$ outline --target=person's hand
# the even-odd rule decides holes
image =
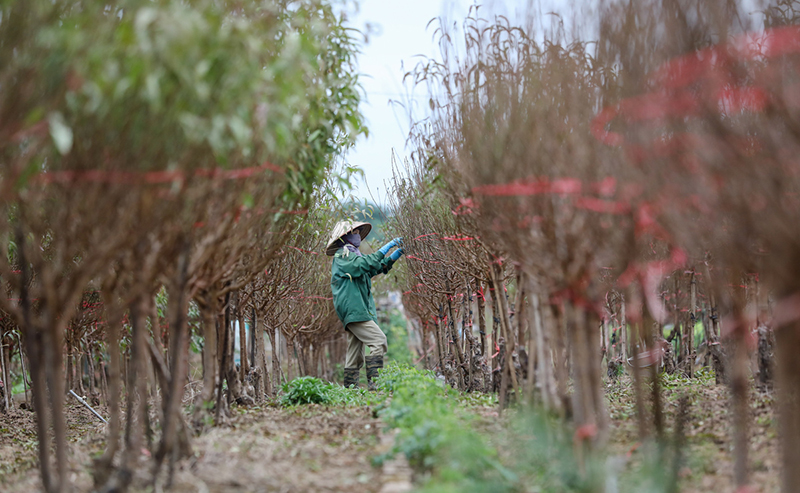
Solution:
[[[404,250],[401,248],[399,248],[393,252],[390,256],[391,261],[396,261],[404,254]]]
[[[394,247],[400,245],[402,245],[402,238],[395,238],[389,242],[379,249],[379,250],[384,256]]]

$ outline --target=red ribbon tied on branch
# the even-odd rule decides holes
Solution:
[[[41,173],[32,178],[34,182],[43,184],[60,183],[88,182],[114,184],[164,184],[179,181],[184,181],[187,177],[187,173],[182,170],[156,171],[142,172],[111,170],[64,170]],[[228,170],[219,168],[205,169],[198,169],[191,172],[190,176],[202,177],[214,180],[232,180],[249,178],[266,171],[283,174],[284,170],[270,162],[264,162],[259,166]]]
[[[797,25],[767,30],[762,33],[750,33],[733,38],[730,42],[714,46],[676,58],[664,64],[649,77],[649,86],[657,88],[655,91],[623,100],[615,105],[604,108],[591,122],[590,131],[598,141],[610,146],[626,146],[630,157],[640,163],[649,156],[665,156],[685,148],[700,148],[704,141],[696,136],[673,132],[669,135],[661,135],[647,146],[627,142],[625,135],[607,128],[618,117],[628,123],[653,122],[696,116],[712,111],[731,114],[743,111],[763,112],[772,101],[770,86],[784,71],[770,69],[767,63],[784,55],[800,52],[800,29]],[[784,87],[784,92],[791,90],[792,94],[787,94],[781,102],[796,105],[798,100],[797,87]],[[742,69],[750,71],[750,77],[741,77]],[[749,66],[744,63],[749,61],[759,62]],[[743,80],[749,80],[751,85],[742,85]],[[746,145],[758,144],[747,140]]]

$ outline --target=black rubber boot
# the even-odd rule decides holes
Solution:
[[[369,390],[376,390],[376,381],[378,377],[378,370],[383,368],[383,355],[370,355],[365,358],[366,365],[366,369],[368,385]]]
[[[344,387],[347,388],[351,387],[358,388],[359,384],[359,378],[360,368],[344,368]]]

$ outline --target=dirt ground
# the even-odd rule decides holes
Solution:
[[[729,412],[730,393],[727,386],[715,383],[713,375],[709,373],[692,379],[671,377],[665,379],[663,392],[665,433],[668,439],[673,439],[679,396],[686,395],[689,402],[685,436],[687,447],[684,451],[683,465],[680,470],[682,491],[686,493],[734,492],[732,436],[731,416]],[[776,493],[780,491],[780,455],[773,393],[769,391],[760,390],[753,386],[750,390],[749,469],[748,474],[752,493]],[[629,379],[623,378],[620,382],[607,383],[607,394],[609,405],[609,414],[612,422],[610,442],[612,451],[628,459],[634,465],[641,455],[632,384]],[[652,416],[648,414],[647,419],[652,427]]]
[[[233,415],[224,426],[213,428],[193,440],[193,456],[180,462],[175,474],[174,492],[303,492],[307,491],[360,493],[389,491],[384,486],[392,481],[382,470],[371,465],[371,457],[388,450],[384,427],[369,408],[350,408],[309,405],[291,409],[271,408],[234,409]],[[681,490],[688,493],[734,492],[731,429],[727,405],[729,397],[727,387],[715,384],[712,376],[690,379],[666,379],[663,393],[666,437],[672,436],[679,396],[686,395],[690,402],[687,422],[685,458],[681,470]],[[18,492],[39,491],[34,413],[20,410],[0,416],[0,491]],[[751,392],[750,475],[754,492],[773,493],[779,492],[780,460],[772,394],[752,388]],[[101,454],[105,446],[104,425],[83,408],[70,402],[66,410],[70,447],[70,479],[78,492],[92,489],[91,458]],[[611,422],[610,453],[625,460],[626,467],[633,468],[643,459],[642,447],[639,441],[632,386],[628,378],[618,382],[608,382],[607,393]],[[495,409],[475,409],[489,434],[496,434],[501,423]],[[153,492],[145,480],[150,457],[140,456],[142,475],[135,478],[131,492]]]
[[[346,491],[356,493],[378,492],[381,486],[381,470],[373,467],[370,462],[379,444],[380,421],[374,418],[368,408],[328,408],[310,405],[292,410],[268,409],[244,412],[235,418],[229,427],[215,428],[195,441],[196,457],[184,463],[176,476],[176,492],[302,492],[307,491],[330,492]]]
[[[260,408],[235,410],[234,415],[225,426],[217,427],[193,440],[194,456],[180,462],[175,474],[174,492],[324,492],[345,491],[355,493],[379,492],[383,484],[382,470],[371,465],[371,456],[384,451],[379,445],[380,423],[368,408],[332,408],[310,405],[295,409]],[[0,417],[0,491],[27,492],[39,491],[41,487],[38,475],[34,414],[27,411],[17,411]],[[93,487],[90,466],[92,456],[100,454],[104,448],[103,425],[82,408],[71,406],[67,409],[70,444],[70,478],[78,491],[88,491]],[[149,458],[143,454],[141,458],[142,476],[134,479],[132,492],[153,491],[144,478]]]
[[[0,491],[24,492],[41,491],[41,484],[38,473],[38,454],[36,432],[35,414],[28,410],[17,409],[8,413],[0,413]],[[101,454],[105,446],[104,425],[84,407],[68,402],[65,411],[68,441],[70,448],[70,476],[73,482],[84,478],[90,480],[87,467],[93,454]],[[105,409],[100,408],[100,412],[104,413]]]

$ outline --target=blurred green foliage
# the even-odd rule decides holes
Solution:
[[[408,346],[408,336],[407,321],[399,309],[391,309],[388,315],[388,324],[385,328],[388,346],[387,360],[399,364],[404,364],[411,365],[413,362],[413,358]]]
[[[382,207],[364,198],[362,202],[358,202],[353,200],[343,204],[343,209],[353,220],[358,221],[369,222],[373,227],[368,238],[370,244],[375,251],[380,248],[386,241],[386,233],[385,228],[388,218]]]
[[[119,0],[5,0],[0,3],[0,77],[16,89],[4,92],[0,106],[6,129],[16,131],[38,156],[29,160],[27,169],[19,175],[19,187],[38,171],[64,169],[187,170],[213,166],[236,168],[270,162],[285,170],[285,199],[292,201],[308,197],[335,160],[366,130],[359,108],[361,93],[354,61],[358,50],[353,31],[344,26],[341,17],[326,0],[231,1]],[[49,146],[27,135],[43,123],[49,134]],[[105,159],[79,159],[84,151],[105,149]],[[258,206],[258,196],[241,197],[247,207]]]

